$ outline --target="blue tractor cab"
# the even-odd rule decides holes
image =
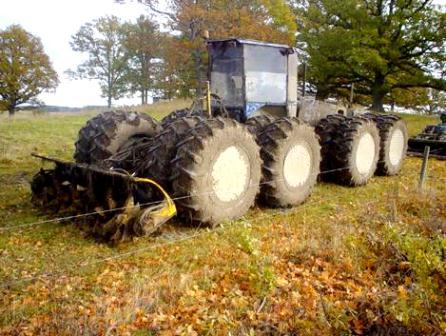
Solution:
[[[254,116],[264,113],[276,116],[297,116],[298,110],[298,99],[297,78],[298,60],[296,50],[286,45],[261,42],[252,40],[240,39],[208,40],[209,62],[209,76],[211,84],[211,92],[217,95],[233,118],[243,122]]]

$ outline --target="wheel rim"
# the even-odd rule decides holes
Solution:
[[[363,134],[359,140],[356,152],[356,166],[359,173],[364,175],[369,173],[371,170],[375,159],[376,153],[376,145],[373,136],[368,132]]]
[[[245,152],[240,148],[236,146],[230,146],[219,154],[212,167],[213,190],[218,199],[224,202],[230,202],[239,198],[247,188],[250,175],[250,167],[249,160]]]
[[[283,168],[283,173],[286,183],[292,187],[297,187],[305,184],[309,177],[311,172],[312,161],[311,158],[311,154],[307,147],[301,144],[297,144],[292,147],[287,153],[285,157]]]
[[[389,152],[389,159],[391,164],[395,166],[397,166],[401,161],[403,157],[405,144],[405,138],[403,133],[401,129],[395,129],[392,133],[390,141]]]

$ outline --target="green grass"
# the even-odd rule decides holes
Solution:
[[[398,114],[401,116],[406,120],[408,127],[408,129],[410,136],[414,136],[421,132],[424,128],[425,126],[430,125],[435,125],[441,122],[438,116],[427,116],[411,114]]]
[[[367,186],[353,189],[320,182],[309,200],[301,206],[285,210],[254,208],[242,220],[226,223],[214,230],[187,228],[176,222],[168,225],[160,237],[142,238],[114,247],[95,240],[73,222],[49,223],[20,228],[21,225],[53,218],[32,206],[30,199],[29,182],[42,163],[29,155],[33,151],[70,160],[78,130],[94,113],[79,115],[19,115],[15,118],[0,117],[0,267],[0,334],[130,334],[141,335],[170,334],[227,334],[240,335],[276,333],[319,334],[346,334],[366,331],[368,327],[379,325],[398,334],[406,330],[428,334],[444,332],[446,328],[444,291],[445,265],[442,249],[446,249],[445,232],[446,167],[443,161],[430,160],[429,167],[428,192],[421,194],[415,189],[421,160],[412,158],[406,160],[402,173],[395,177],[374,177]],[[187,101],[143,107],[144,111],[160,119],[167,111],[188,105]],[[439,122],[431,118],[405,115],[411,136],[417,133],[426,125]]]

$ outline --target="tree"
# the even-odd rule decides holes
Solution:
[[[93,22],[82,25],[78,32],[72,36],[70,44],[73,50],[88,54],[88,59],[77,67],[76,71],[68,71],[73,78],[80,78],[95,79],[99,81],[103,97],[107,98],[107,106],[111,107],[112,101],[121,98],[128,92],[127,79],[128,63],[129,55],[123,44],[126,36],[124,27],[120,20],[115,16],[107,16],[93,21]]]
[[[419,112],[431,115],[438,114],[446,111],[446,92],[433,89],[429,88],[413,88],[409,89],[397,89],[393,91],[390,97],[390,101],[392,104],[396,104],[407,108],[411,108]]]
[[[193,71],[190,66],[191,63],[190,56],[187,52],[179,52],[183,46],[182,41],[177,37],[165,34],[161,48],[161,52],[162,58],[155,64],[155,93],[159,98],[170,99],[177,97],[187,97],[191,96],[191,89],[194,89],[190,85],[191,78],[193,78]]]
[[[170,82],[174,86],[181,84],[178,91],[180,95],[191,95],[192,91],[198,96],[202,95],[204,81],[206,77],[207,58],[206,53],[206,45],[202,38],[202,34],[206,29],[210,34],[210,38],[225,38],[232,37],[249,38],[280,43],[294,44],[296,25],[294,15],[285,0],[175,0],[169,1],[170,7],[165,10],[161,10],[157,0],[139,0],[139,2],[145,3],[152,11],[167,18],[169,28],[175,32],[170,41],[171,45],[165,50],[172,50],[171,46],[175,46],[174,54],[164,54],[165,66],[165,74],[167,78],[174,78],[177,82]],[[122,3],[127,0],[115,0]]]
[[[428,107],[430,103],[429,90],[431,89],[421,88],[411,88],[409,89],[395,89],[386,97],[385,102],[390,104],[393,110],[395,105],[401,106],[407,108],[413,109],[419,112],[424,112]]]
[[[445,66],[446,14],[433,5],[431,0],[293,0],[299,22],[301,34],[299,38],[303,43],[303,51],[309,58],[312,81],[318,86],[320,98],[338,89],[347,87],[356,82],[355,89],[359,94],[372,96],[372,109],[382,111],[384,99],[396,89],[428,88],[446,90],[446,81],[437,75]]]
[[[428,102],[427,107],[424,111],[428,114],[439,114],[446,111],[446,92],[432,89],[429,89],[429,93],[428,94],[429,98]]]
[[[58,83],[58,78],[56,73],[51,64],[49,57],[45,54],[43,46],[40,39],[31,34],[18,25],[13,25],[0,32],[0,110],[7,110],[10,116],[13,116],[18,106],[27,103],[36,103],[38,95],[46,90],[54,89]]]
[[[161,46],[163,43],[163,37],[159,30],[159,26],[148,17],[140,16],[135,23],[127,23],[125,26],[125,32],[124,47],[128,50],[129,64],[127,78],[132,92],[140,92],[142,105],[147,104],[149,91],[154,89],[155,84],[156,66],[155,61],[161,57]]]

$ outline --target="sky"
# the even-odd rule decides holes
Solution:
[[[1,5],[0,18],[0,30],[12,24],[19,24],[26,30],[41,39],[45,50],[58,74],[60,83],[54,93],[44,93],[37,97],[48,105],[58,105],[76,107],[91,105],[106,105],[106,99],[101,97],[101,93],[97,81],[91,80],[70,80],[64,72],[69,69],[74,69],[86,56],[72,50],[69,44],[71,36],[76,33],[82,24],[105,15],[115,15],[124,20],[133,20],[142,14],[148,14],[147,7],[136,2],[132,2],[125,5],[116,4],[113,0],[12,0],[0,0]],[[140,100],[136,95],[135,98],[124,98],[114,103],[117,105],[125,105],[138,104]]]

